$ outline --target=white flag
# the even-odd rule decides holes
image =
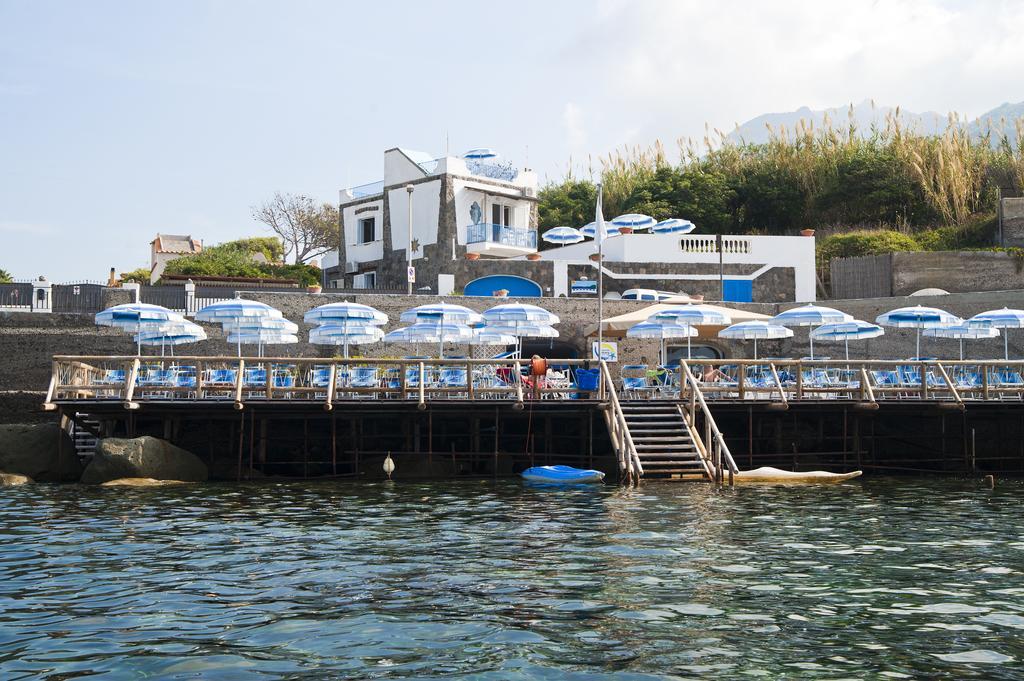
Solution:
[[[597,196],[595,218],[596,235],[595,237],[600,251],[605,234],[605,224],[603,215],[602,196],[603,192],[602,187],[602,183],[597,183]]]

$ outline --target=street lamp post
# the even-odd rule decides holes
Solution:
[[[414,283],[408,273],[413,266],[412,246],[413,238],[413,230],[412,223],[413,219],[412,204],[412,197],[415,187],[411,184],[407,184],[405,188],[407,192],[408,202],[408,233],[407,256],[407,292],[410,297],[413,293],[413,287]]]

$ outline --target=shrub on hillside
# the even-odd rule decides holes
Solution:
[[[835,234],[831,235],[820,242],[817,249],[819,263],[825,267],[834,258],[873,255],[898,251],[922,251],[921,245],[912,236],[892,230],[877,230],[875,231],[859,231]]]

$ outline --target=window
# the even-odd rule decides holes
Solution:
[[[375,229],[375,218],[373,217],[360,219],[358,222],[357,231],[357,244],[363,244],[370,243],[376,240]]]
[[[371,271],[354,276],[353,281],[353,288],[358,289],[372,289],[376,288],[376,271]]]
[[[512,226],[512,206],[497,204],[492,204],[492,224],[506,226]]]

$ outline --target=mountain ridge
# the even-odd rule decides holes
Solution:
[[[907,128],[926,135],[942,134],[948,126],[949,115],[933,111],[917,113],[886,106],[878,106],[871,100],[865,100],[857,104],[814,110],[804,105],[795,111],[764,113],[736,126],[726,137],[729,141],[756,144],[767,142],[770,136],[768,127],[793,131],[801,121],[816,128],[823,127],[826,119],[841,125],[852,119],[856,126],[863,134],[867,134],[873,126],[884,127],[889,116],[897,116]],[[999,127],[1001,119],[1009,122],[1024,116],[1024,101],[1016,103],[1006,102],[980,115],[968,124],[968,129],[972,136],[979,137],[985,129]],[[1012,125],[1008,125],[1007,133],[1012,142],[1016,142],[1016,133]]]

